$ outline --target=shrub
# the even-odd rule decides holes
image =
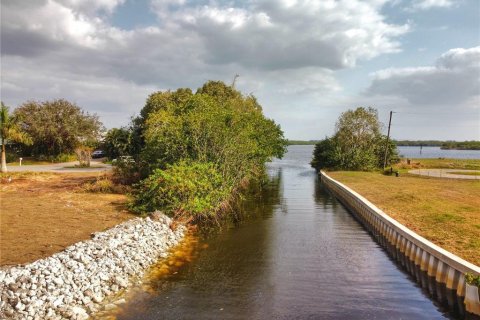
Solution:
[[[8,163],[19,162],[19,160],[20,156],[16,153],[11,152],[7,152],[6,155],[6,162]]]
[[[174,215],[195,221],[204,220],[215,218],[216,214],[225,210],[228,206],[227,200],[231,195],[231,191],[225,184],[222,176],[218,169],[213,163],[205,162],[196,162],[184,160],[172,165],[168,165],[165,170],[156,169],[149,177],[134,186],[133,199],[131,206],[132,210],[140,213],[145,212],[151,212],[158,209],[164,210],[167,214]]]
[[[318,142],[315,146],[313,154],[313,159],[310,165],[318,170],[323,169],[335,169],[338,165],[340,161],[340,152],[335,140],[332,138],[326,138]]]
[[[132,157],[128,156],[122,156],[117,159],[113,159],[116,161],[112,161],[113,169],[113,178],[114,182],[126,185],[131,185],[140,181],[142,176],[142,169],[143,167],[141,163],[135,161]]]
[[[90,182],[86,183],[83,187],[83,191],[87,192],[96,193],[115,193],[122,194],[127,192],[129,188],[123,185],[115,184],[112,180],[107,177],[103,176],[104,177],[97,178],[94,182]]]
[[[72,154],[66,154],[62,153],[54,157],[53,158],[53,162],[71,162],[77,160],[76,155]]]
[[[466,281],[469,285],[473,285],[479,287],[480,287],[480,275],[475,275],[470,273],[466,273],[465,275],[465,279]]]
[[[55,156],[39,155],[33,158],[36,160],[52,162],[57,163],[67,162],[71,162],[77,160],[77,156],[74,154],[68,154],[62,153],[60,154]]]

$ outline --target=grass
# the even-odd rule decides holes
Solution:
[[[410,165],[407,164],[406,160],[401,160],[403,161],[393,167],[397,169],[411,169],[426,168],[449,169],[459,169],[480,170],[480,159],[448,159],[442,158],[432,159],[428,158],[424,159],[423,158],[419,159],[411,159]]]
[[[417,233],[445,249],[476,265],[480,265],[480,196],[480,182],[475,180],[450,180],[415,176],[401,173],[400,177],[382,175],[377,172],[351,172],[339,171],[328,173],[335,179],[345,184],[365,197],[395,219]],[[440,163],[436,161],[424,161],[435,167]]]
[[[33,165],[45,165],[59,163],[77,161],[77,159],[75,155],[68,155],[62,154],[52,159],[48,159],[38,160],[33,157],[23,157],[22,164],[22,166]],[[8,166],[18,166],[20,165],[19,158],[19,156],[15,161],[7,163]]]
[[[112,186],[105,182],[109,179],[105,174],[93,173],[68,173],[12,172],[5,174],[0,174],[0,191],[1,195],[0,208],[1,213],[0,236],[0,265],[8,265],[31,262],[48,256],[63,249],[67,246],[79,241],[90,239],[91,233],[104,230],[133,217],[126,207],[127,196],[123,194],[118,194],[119,189],[113,190]]]
[[[54,162],[45,161],[29,160],[23,160],[22,162],[22,166],[33,165],[48,165],[54,163]],[[19,166],[19,161],[15,161],[17,162],[13,162],[7,163],[7,166]]]

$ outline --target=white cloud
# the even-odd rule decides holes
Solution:
[[[286,69],[313,66],[330,69],[340,69],[354,66],[359,60],[372,58],[382,54],[400,51],[399,43],[395,39],[409,30],[408,25],[395,25],[386,23],[379,11],[380,6],[378,2],[344,1],[323,1],[319,2],[305,1],[251,1],[247,7],[240,8],[201,6],[176,11],[171,18],[198,34],[207,49],[202,58],[210,64],[223,64],[236,63],[248,68],[258,68],[268,70]]]
[[[69,72],[58,70],[51,72],[50,67],[38,65],[21,57],[8,57],[6,63],[2,65],[2,99],[7,105],[15,107],[28,100],[36,100],[40,101],[57,98],[65,98],[77,104],[88,111],[96,113],[100,116],[107,126],[126,124],[126,120],[131,116],[138,113],[149,94],[161,88],[136,84],[122,79],[111,77],[99,77],[95,75],[79,74],[73,75]]]
[[[452,49],[441,55],[434,66],[430,66],[410,68],[395,68],[380,70],[373,75],[373,80],[367,91],[368,95],[377,95],[394,96],[406,99],[412,104],[444,106],[454,107],[467,104],[469,105],[475,101],[478,105],[480,94],[480,46],[468,49],[461,49],[463,48]]]
[[[447,8],[453,6],[454,2],[451,0],[414,0],[411,5],[410,9],[415,10],[427,10],[433,8]]]
[[[388,22],[381,12],[385,0],[315,1],[266,1],[230,2],[227,6],[214,1],[192,2],[181,0],[152,0],[151,7],[159,17],[157,23],[148,27],[125,30],[111,24],[111,18],[124,0],[81,1],[74,0],[2,1],[1,33],[2,41],[1,88],[2,100],[12,106],[30,99],[42,100],[62,97],[76,102],[87,110],[99,113],[107,126],[116,126],[127,123],[129,117],[140,110],[148,94],[155,90],[182,87],[197,88],[208,79],[218,79],[230,82],[234,74],[241,74],[236,87],[258,96],[268,115],[286,122],[295,118],[286,128],[295,134],[305,129],[301,122],[307,120],[309,128],[314,128],[319,110],[334,101],[330,94],[341,91],[341,87],[335,78],[335,70],[351,68],[361,61],[401,50],[398,38],[408,31],[408,25],[399,25]],[[321,98],[328,102],[320,106],[317,101]]]
[[[124,3],[126,0],[56,0],[60,3],[67,7],[71,8],[77,12],[81,12],[84,14],[94,14],[99,11],[103,11],[106,13],[110,14],[114,11],[116,7]]]

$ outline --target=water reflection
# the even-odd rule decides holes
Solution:
[[[430,319],[445,318],[442,313],[405,274],[395,267],[383,251],[341,205],[322,188],[315,173],[308,164],[312,150],[310,146],[292,146],[284,159],[275,161],[269,165],[270,182],[268,188],[250,195],[242,207],[250,218],[208,236],[203,242],[208,248],[199,252],[196,260],[181,267],[178,273],[162,280],[158,292],[139,294],[131,299],[119,319],[364,319]]]

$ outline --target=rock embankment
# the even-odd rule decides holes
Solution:
[[[129,280],[141,277],[147,268],[160,258],[165,258],[169,249],[177,244],[184,236],[185,228],[179,226],[175,231],[170,228],[171,219],[157,211],[151,218],[136,218],[103,232],[94,233],[91,240],[80,242],[68,247],[63,251],[48,258],[39,260],[27,265],[12,267],[0,271],[0,319],[87,319],[91,313],[98,311],[104,300],[130,285]]]

